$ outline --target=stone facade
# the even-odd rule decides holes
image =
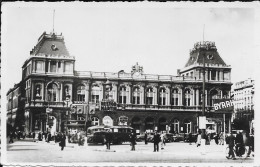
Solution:
[[[37,44],[30,53],[30,57],[23,63],[23,74],[22,81],[17,85],[22,91],[21,97],[24,99],[21,103],[24,123],[16,126],[24,127],[25,132],[34,131],[52,131],[50,132],[65,131],[68,129],[84,129],[90,125],[128,125],[134,127],[138,133],[157,130],[175,133],[196,133],[198,129],[198,118],[202,113],[202,84],[203,60],[206,64],[205,70],[206,74],[206,108],[208,120],[207,124],[216,132],[223,131],[223,117],[221,112],[215,113],[212,106],[214,99],[230,98],[231,83],[230,79],[231,67],[225,64],[218,53],[215,44],[211,42],[196,43],[190,54],[190,58],[184,68],[178,71],[178,76],[168,75],[152,75],[144,74],[143,67],[138,64],[133,65],[130,74],[122,70],[118,72],[105,72],[77,71],[74,69],[75,65],[75,58],[69,54],[66,48],[63,36],[52,33],[50,34],[43,33],[39,39]],[[230,123],[231,113],[226,113],[226,127],[230,127]],[[112,109],[105,109],[102,104],[108,104],[108,101],[110,105],[105,107],[109,107],[114,104]],[[12,92],[12,88],[7,94],[8,98]]]

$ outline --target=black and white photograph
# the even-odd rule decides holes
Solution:
[[[1,150],[0,161],[2,165],[81,166],[203,166],[251,166],[260,165],[257,144],[259,137],[259,129],[257,125],[258,108],[257,81],[259,77],[260,56],[260,2],[220,2],[216,3],[194,2],[55,2],[16,2],[2,2],[1,29]]]

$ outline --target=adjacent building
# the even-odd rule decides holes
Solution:
[[[199,127],[198,117],[202,114],[202,93],[203,69],[205,69],[206,81],[206,93],[205,91],[206,103],[207,128],[215,132],[221,132],[225,126],[227,131],[230,131],[232,113],[229,111],[214,111],[213,104],[215,99],[230,99],[231,84],[231,67],[225,63],[219,54],[214,42],[198,42],[190,52],[189,58],[184,68],[177,71],[177,76],[171,75],[167,75],[145,74],[142,66],[137,63],[132,67],[131,72],[126,72],[122,70],[118,72],[105,72],[79,71],[75,70],[75,57],[71,56],[66,47],[63,36],[53,33],[48,34],[44,32],[39,38],[37,43],[33,48],[28,58],[24,63],[22,67],[22,81],[18,84],[7,93],[8,103],[7,115],[9,124],[27,132],[34,131],[50,131],[53,133],[58,131],[75,130],[85,130],[88,126],[99,125],[126,125],[134,127],[137,133],[156,130],[174,133],[196,133]],[[205,62],[205,68],[202,67]]]
[[[255,86],[255,82],[253,79],[249,78],[249,79],[235,83],[232,88],[234,90],[232,90],[234,102],[234,128],[237,129],[249,130],[252,133],[254,133],[254,125],[253,127],[254,121],[254,98]]]

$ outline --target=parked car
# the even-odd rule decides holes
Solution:
[[[144,141],[145,136],[144,132],[143,134],[137,135],[136,140],[137,142],[141,142]]]
[[[174,142],[174,134],[170,133],[166,133],[165,136],[165,141],[166,143],[173,142]]]
[[[184,134],[182,133],[178,133],[180,134],[174,134],[173,137],[173,141],[176,142],[184,141]]]
[[[184,140],[184,142],[191,142],[195,142],[196,144],[197,138],[197,134],[192,134],[192,136],[191,141],[189,141],[190,139],[189,138],[189,134],[186,134]]]

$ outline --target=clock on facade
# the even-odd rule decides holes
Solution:
[[[213,55],[207,55],[207,58],[211,60],[213,59]]]

